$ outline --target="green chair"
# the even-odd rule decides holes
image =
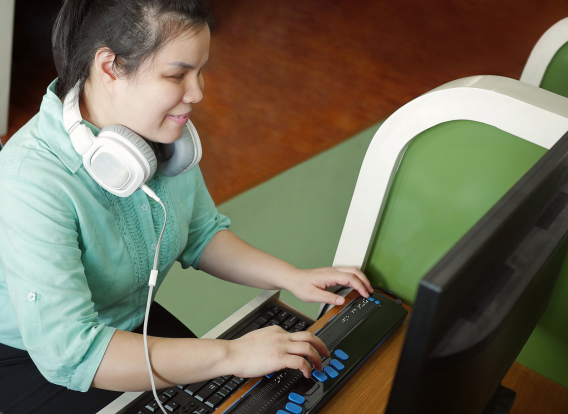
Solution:
[[[554,25],[544,33],[534,47],[525,66],[520,80],[566,97],[568,97],[568,18],[565,18]]]
[[[364,159],[334,261],[333,266],[354,266],[362,268],[373,284],[393,290],[411,305],[414,301],[421,278],[510,188],[568,129],[568,99],[528,84],[502,77],[481,76],[450,82],[416,99],[395,112],[377,131]],[[564,266],[548,309],[518,358],[519,362],[564,386],[568,386],[568,303],[564,298],[568,298],[568,266]]]

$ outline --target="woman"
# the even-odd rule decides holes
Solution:
[[[204,85],[201,71],[208,58],[213,18],[200,0],[66,0],[53,29],[53,51],[59,77],[50,85],[37,115],[12,137],[0,156],[0,406],[2,413],[96,412],[118,396],[117,391],[150,390],[151,384],[145,361],[143,339],[139,332],[144,317],[149,276],[157,238],[165,221],[161,206],[138,190],[128,197],[118,197],[100,187],[87,172],[63,124],[63,99],[78,84],[79,106],[83,122],[96,135],[108,125],[123,125],[151,143],[172,143],[180,138],[193,105],[202,99]],[[305,302],[343,303],[344,299],[324,289],[337,284],[353,287],[366,297],[373,291],[366,277],[356,268],[302,270],[250,246],[228,230],[229,219],[218,213],[207,191],[198,167],[172,178],[157,174],[146,183],[164,202],[169,217],[160,251],[158,286],[176,259],[186,268],[192,266],[224,280],[264,289],[287,289]],[[308,360],[321,369],[320,355],[330,354],[320,340],[308,332],[289,333],[278,327],[263,328],[233,341],[198,339],[163,309],[153,306],[153,315],[160,325],[173,327],[147,339],[157,388],[197,382],[223,375],[255,377],[289,367],[310,375]]]

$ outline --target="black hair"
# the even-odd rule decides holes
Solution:
[[[116,56],[113,66],[114,73],[128,77],[134,75],[142,63],[156,53],[170,40],[189,31],[198,32],[207,25],[212,32],[216,24],[213,16],[202,0],[65,0],[53,26],[52,39],[53,56],[58,75],[57,94],[60,98],[65,96],[78,81],[80,88],[78,96],[81,96],[97,50],[104,48],[110,49]]]

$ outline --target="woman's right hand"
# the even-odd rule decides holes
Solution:
[[[253,378],[272,373],[287,368],[300,369],[306,378],[310,378],[312,368],[304,357],[311,361],[315,369],[322,370],[321,355],[327,358],[330,354],[324,343],[310,332],[304,331],[292,333],[287,332],[278,326],[272,326],[253,331],[235,340],[229,342],[229,357],[232,369],[231,374],[245,378]]]

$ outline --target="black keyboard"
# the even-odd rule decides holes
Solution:
[[[218,408],[225,401],[245,384],[249,380],[229,375],[202,382],[163,389],[157,391],[160,401],[167,411],[178,414],[210,414]],[[290,332],[306,331],[311,325],[311,321],[296,313],[274,303],[270,302],[259,309],[227,333],[222,339],[237,339],[254,330],[264,327],[277,325]],[[161,414],[161,411],[150,390],[143,394],[125,408],[118,413],[123,414],[147,414],[156,413]]]
[[[323,364],[322,371],[313,370],[311,378],[306,379],[299,370],[285,369],[256,381],[245,394],[231,406],[218,414],[311,414],[317,411],[362,365],[404,321],[408,313],[403,307],[381,295],[374,294],[370,300],[359,296],[347,305],[338,315],[333,318],[320,330],[316,334],[325,344],[330,351],[331,356],[322,360]]]

